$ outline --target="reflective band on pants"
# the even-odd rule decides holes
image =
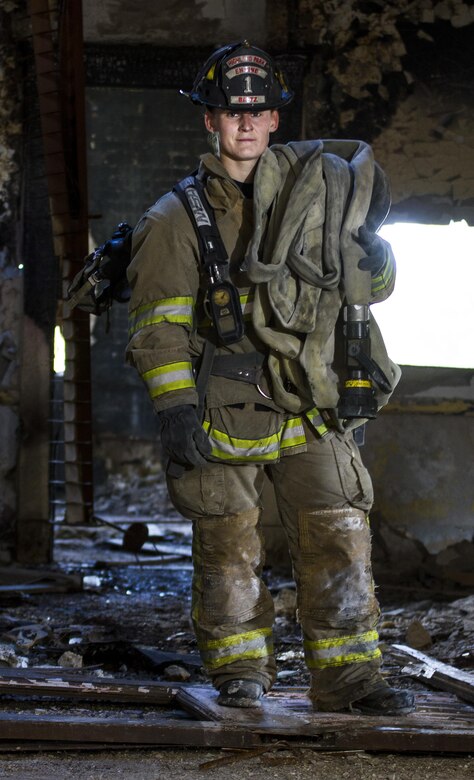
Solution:
[[[262,658],[272,655],[273,651],[272,629],[265,628],[251,631],[205,642],[199,644],[200,653],[206,668],[213,669],[242,660]]]
[[[381,657],[381,652],[378,646],[378,633],[374,630],[360,634],[314,640],[304,640],[304,646],[306,663],[309,669],[321,669],[355,663],[363,663]]]

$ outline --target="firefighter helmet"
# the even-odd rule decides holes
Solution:
[[[289,103],[292,99],[294,94],[287,86],[282,72],[267,53],[251,45],[246,40],[219,48],[211,55],[197,75],[191,91],[181,93],[189,97],[194,104],[236,111],[252,109],[257,110],[278,109]]]

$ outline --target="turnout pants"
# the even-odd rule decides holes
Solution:
[[[217,689],[227,680],[241,678],[259,680],[267,691],[275,680],[276,671],[272,637],[273,599],[261,577],[263,562],[263,539],[260,524],[260,503],[265,467],[272,480],[281,517],[288,539],[297,591],[298,618],[302,628],[305,660],[311,675],[310,698],[323,710],[338,710],[375,689],[380,683],[381,656],[376,628],[380,610],[374,592],[370,558],[371,544],[367,513],[373,502],[372,484],[351,434],[336,434],[328,440],[318,438],[307,428],[308,451],[285,457],[276,465],[214,463],[186,472],[182,478],[167,480],[170,496],[177,509],[193,521],[193,551],[194,567],[192,617],[203,664]]]

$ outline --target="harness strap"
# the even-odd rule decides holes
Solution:
[[[173,188],[187,212],[195,229],[199,242],[201,259],[205,267],[215,263],[227,266],[229,259],[216,224],[213,211],[207,200],[203,184],[197,176],[191,175],[178,182]]]
[[[214,356],[210,373],[211,375],[258,385],[262,377],[265,355],[258,352],[249,352],[251,353],[216,355]],[[203,369],[204,357],[200,360],[199,369],[199,379]],[[198,358],[192,360],[193,365],[198,365]]]

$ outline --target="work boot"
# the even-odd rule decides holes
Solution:
[[[362,698],[351,703],[350,708],[352,712],[368,715],[382,716],[391,715],[404,715],[414,711],[415,706],[414,694],[407,690],[400,690],[387,686],[381,686]]]
[[[260,707],[261,703],[260,699],[263,693],[263,687],[261,683],[256,681],[244,679],[226,681],[219,689],[219,695],[217,699],[217,703],[223,706],[247,708],[254,707]]]

